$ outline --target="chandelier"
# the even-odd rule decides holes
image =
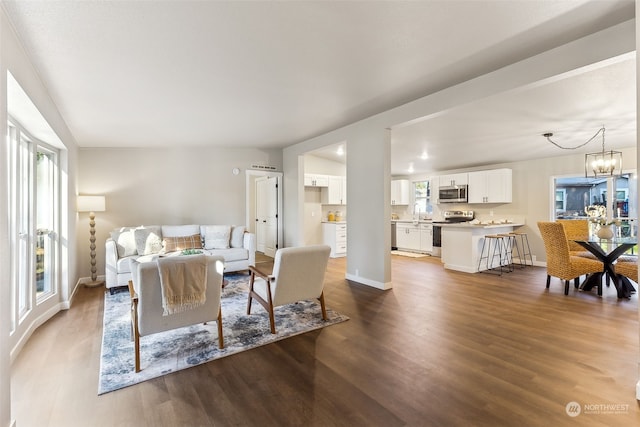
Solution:
[[[587,153],[585,156],[585,178],[591,175],[595,178],[603,177],[618,176],[622,174],[622,152],[610,150],[605,151],[605,128],[603,125],[594,136],[584,143],[574,147],[564,147],[551,140],[553,133],[546,133],[542,135],[550,142],[561,149],[576,149],[584,146],[596,138],[600,133],[602,136],[602,151],[594,153]]]

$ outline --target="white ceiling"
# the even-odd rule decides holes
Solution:
[[[156,146],[285,147],[421,97],[634,17],[634,0],[579,1],[312,1],[304,2],[282,1],[2,1],[2,5],[80,147],[151,147]],[[411,161],[416,173],[448,169],[557,155],[540,134],[552,130],[557,140],[574,146],[592,136],[602,124],[607,127],[607,148],[635,146],[635,57],[602,68],[527,91],[497,96],[397,130],[392,133],[392,175],[406,174]],[[416,158],[426,149],[430,158],[424,162]]]

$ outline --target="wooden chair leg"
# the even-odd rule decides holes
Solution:
[[[132,280],[128,284],[130,293],[131,301],[131,310],[132,332],[134,342],[135,364],[135,372],[137,373],[141,371],[140,364],[140,337],[138,325],[138,317],[137,312],[138,298],[134,290]]]
[[[254,283],[255,275],[252,271],[250,279],[250,288],[248,294],[247,314],[247,315],[251,314],[252,294],[254,290]]]
[[[274,312],[274,308],[272,302],[269,302],[269,308],[268,310],[270,322],[270,330],[272,334],[276,334],[275,323]]]
[[[223,331],[222,324],[222,319],[221,310],[220,308],[218,315],[217,321],[218,333],[219,349],[223,349],[224,347]]]
[[[326,309],[323,292],[319,295],[321,296],[318,298],[320,302],[322,314],[322,318],[325,322],[327,320],[327,316]]]
[[[564,294],[567,295],[569,294],[569,280],[565,280],[565,289]]]
[[[134,341],[135,353],[135,372],[138,373],[141,371],[140,364],[140,337],[136,330]]]
[[[547,290],[550,286],[551,275],[550,277],[550,275],[547,275],[546,286]]]

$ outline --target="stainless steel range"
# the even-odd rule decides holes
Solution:
[[[443,219],[441,220],[433,221],[434,224],[439,223],[453,223],[466,222],[470,221],[474,219],[474,211],[468,210],[469,211],[456,210],[454,211],[447,211],[443,212]]]

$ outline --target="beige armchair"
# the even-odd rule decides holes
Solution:
[[[279,249],[275,255],[273,273],[270,275],[250,265],[250,272],[251,276],[247,310],[247,314],[251,314],[251,306],[253,298],[259,302],[269,314],[271,333],[275,335],[274,307],[309,299],[318,299],[320,302],[323,320],[327,320],[323,291],[324,278],[330,252],[330,247],[325,245],[314,245],[316,246],[295,247]]]
[[[131,298],[132,331],[135,349],[135,371],[140,373],[140,337],[196,324],[217,321],[219,348],[223,348],[224,344],[222,330],[221,305],[221,292],[223,277],[224,262],[221,256],[206,256],[207,271],[206,276],[206,300],[203,305],[170,315],[164,315],[160,274],[158,267],[158,263],[154,261],[141,263],[134,260],[131,261],[132,280],[128,281]]]

